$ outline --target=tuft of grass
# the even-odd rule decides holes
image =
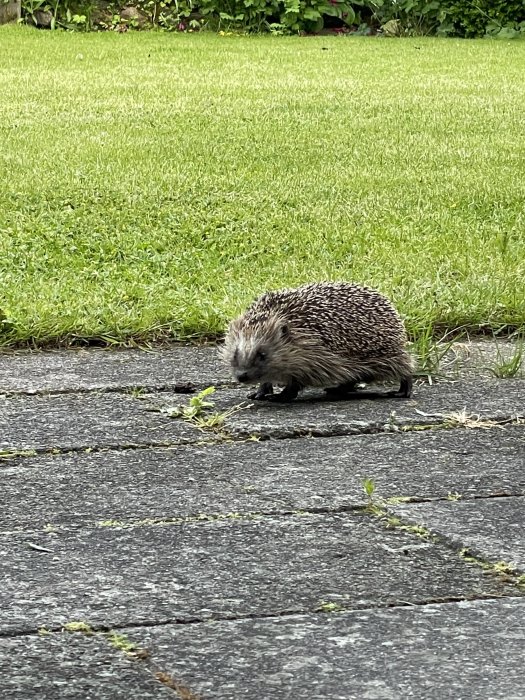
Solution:
[[[260,37],[142,33],[81,35],[8,26],[0,28],[0,125],[2,148],[0,163],[0,344],[98,341],[103,344],[144,343],[163,338],[187,339],[215,335],[262,290],[322,279],[344,279],[372,285],[390,296],[405,317],[412,337],[421,330],[523,328],[525,324],[524,158],[525,54],[520,43],[424,39],[389,42],[365,37]]]
[[[489,368],[496,377],[502,379],[509,378],[513,378],[520,375],[524,363],[525,351],[525,347],[524,336],[520,336],[517,341],[513,344],[513,350],[511,354],[502,352],[501,348],[497,345],[497,356],[493,366]]]
[[[462,329],[456,329],[452,332],[446,332],[439,338],[435,337],[435,329],[431,321],[427,323],[414,331],[414,338],[412,344],[412,351],[417,358],[418,362],[417,374],[427,377],[429,382],[432,382],[432,377],[442,373],[445,369],[445,359],[451,348],[459,341],[463,334]]]

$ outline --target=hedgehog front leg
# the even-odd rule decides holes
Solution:
[[[265,399],[269,401],[275,402],[279,402],[284,403],[293,401],[297,396],[299,392],[303,387],[297,380],[291,379],[282,390],[278,394],[274,394],[266,396]]]
[[[412,395],[413,382],[412,378],[413,377],[409,376],[402,379],[400,385],[399,394],[404,397],[408,398]]]
[[[413,383],[412,376],[402,378],[400,383],[400,387],[398,391],[394,391],[388,392],[389,396],[397,397],[410,398],[412,394]]]
[[[248,396],[249,399],[258,400],[268,400],[269,396],[273,395],[273,387],[272,383],[268,382],[261,383],[256,392],[250,393]]]

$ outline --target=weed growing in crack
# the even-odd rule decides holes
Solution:
[[[485,574],[491,574],[497,576],[504,581],[515,585],[521,588],[525,586],[525,575],[518,575],[514,564],[505,561],[491,562],[472,555],[468,548],[463,548],[458,553],[461,558],[466,562],[477,566],[484,570]]]
[[[136,651],[137,647],[135,643],[131,642],[127,636],[127,635],[115,632],[116,631],[111,631],[105,634],[105,635],[108,640],[113,647],[128,654]]]
[[[182,405],[175,407],[169,407],[161,409],[161,411],[171,417],[180,418],[202,430],[210,430],[216,432],[220,432],[223,428],[226,420],[239,411],[249,408],[252,404],[239,404],[221,412],[212,412],[211,409],[215,407],[215,402],[205,399],[215,392],[215,387],[212,386],[205,389],[195,396],[191,397],[187,405]]]
[[[386,499],[385,503],[389,505],[396,505],[406,503],[410,503],[413,499],[413,497],[407,496],[395,496]]]
[[[171,417],[178,417],[188,421],[192,421],[198,418],[202,418],[205,414],[207,409],[214,407],[214,402],[205,399],[216,391],[215,387],[211,386],[200,392],[195,396],[191,397],[187,405],[183,405],[162,409],[162,412],[165,413]]]
[[[513,353],[510,357],[506,356],[502,351],[499,344],[496,344],[497,357],[493,366],[488,368],[497,378],[502,379],[513,378],[520,374],[523,366],[525,355],[525,336],[519,336]]]
[[[330,613],[343,611],[344,607],[337,603],[333,602],[321,602],[313,611],[318,612]]]
[[[75,633],[81,632],[87,636],[93,636],[94,632],[90,625],[83,621],[71,621],[63,625],[63,629],[68,632]]]
[[[424,526],[415,524],[413,525],[405,524],[396,516],[388,514],[388,505],[410,502],[412,497],[392,497],[388,499],[381,498],[375,495],[375,483],[371,478],[365,478],[362,483],[363,490],[367,498],[367,504],[364,509],[365,512],[377,518],[389,527],[411,533],[425,540],[432,540],[433,537],[430,531]]]
[[[131,642],[127,635],[117,632],[112,630],[104,635],[111,645],[116,649],[131,657],[142,659],[148,658],[150,654],[148,650],[143,648],[139,648],[135,643]]]
[[[366,512],[377,517],[384,517],[386,514],[385,503],[383,499],[375,495],[376,489],[374,480],[370,478],[365,478],[362,482],[362,487],[366,497],[367,501],[365,508]]]
[[[362,483],[363,491],[364,489],[365,494],[370,501],[374,498],[375,489],[376,489],[374,480],[370,478],[365,478]]]

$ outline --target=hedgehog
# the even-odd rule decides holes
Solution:
[[[342,397],[355,390],[360,383],[395,380],[400,382],[399,390],[388,392],[389,396],[410,397],[412,392],[413,362],[406,348],[407,338],[402,320],[389,300],[379,292],[368,287],[346,282],[317,282],[290,289],[268,292],[259,297],[242,315],[230,323],[221,351],[222,359],[231,368],[234,378],[241,383],[259,385],[256,391],[248,395],[249,399],[283,402],[293,401],[304,387],[321,387],[332,397]],[[274,384],[284,387],[279,393],[274,393]]]

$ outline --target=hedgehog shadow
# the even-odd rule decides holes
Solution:
[[[367,389],[350,392],[340,395],[321,392],[314,390],[307,390],[292,401],[287,402],[263,401],[254,402],[259,406],[264,406],[274,408],[277,406],[288,407],[293,404],[343,403],[350,402],[350,403],[368,400],[371,401],[385,401],[389,400],[396,403],[400,400],[406,401],[406,397],[401,397],[393,395],[389,389]]]

